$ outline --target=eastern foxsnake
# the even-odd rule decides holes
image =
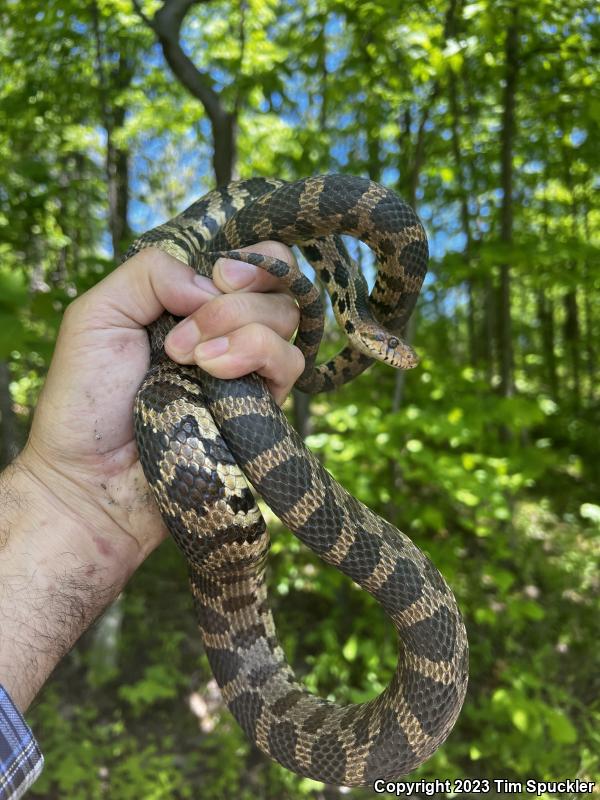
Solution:
[[[446,739],[457,718],[465,695],[468,673],[468,648],[465,629],[453,595],[436,568],[407,537],[344,491],[306,448],[256,374],[237,380],[219,381],[195,367],[182,367],[170,361],[163,351],[164,337],[177,320],[166,314],[150,327],[151,365],[135,401],[135,432],[142,466],[168,528],[187,559],[198,622],[209,662],[227,704],[249,738],[284,767],[317,780],[342,785],[369,785],[377,778],[394,779],[415,769]],[[417,357],[400,336],[416,301],[427,267],[427,237],[415,213],[390,191],[364,178],[331,175],[292,182],[259,178],[234,183],[205,195],[177,217],[138,238],[127,257],[146,247],[159,247],[210,278],[216,257],[227,253],[276,273],[291,289],[299,302],[302,317],[295,341],[305,354],[306,368],[296,386],[308,392],[334,388],[363,371],[375,357],[402,368],[414,366]],[[281,520],[326,562],[337,567],[376,598],[399,631],[399,658],[396,672],[384,693],[367,703],[343,707],[311,695],[297,681],[277,641],[264,578],[269,538],[245,476]],[[277,259],[233,251],[269,238],[300,247],[329,292],[336,316],[350,343],[334,360],[317,368],[314,363],[324,325],[319,293],[303,275]],[[346,252],[340,234],[356,235],[373,249],[380,265],[370,297],[364,279]]]

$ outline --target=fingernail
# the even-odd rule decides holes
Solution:
[[[197,274],[194,274],[192,279],[194,284],[195,284],[200,288],[207,293],[215,296],[221,294],[218,288],[216,287],[211,279],[205,276]]]
[[[195,349],[194,354],[197,361],[203,361],[212,359],[225,353],[229,347],[229,341],[227,337],[219,337],[199,344]]]
[[[189,318],[179,323],[169,334],[167,338],[169,346],[181,353],[186,354],[192,352],[194,348],[200,340],[201,336],[198,327],[193,318]]]
[[[257,268],[255,266],[242,262],[230,259],[218,259],[215,265],[219,264],[222,276],[230,287],[234,289],[238,289],[248,285],[255,276]]]

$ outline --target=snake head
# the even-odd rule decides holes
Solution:
[[[411,369],[417,366],[419,359],[412,347],[401,338],[382,329],[365,329],[360,337],[361,351],[373,358],[399,369]]]

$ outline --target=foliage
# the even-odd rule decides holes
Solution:
[[[321,171],[344,171],[378,178],[417,205],[431,239],[431,273],[418,308],[415,341],[423,362],[402,381],[379,364],[344,390],[312,401],[309,445],[350,492],[405,531],[433,559],[454,589],[468,626],[472,673],[465,707],[450,740],[412,778],[600,778],[600,653],[598,649],[600,526],[597,359],[600,346],[598,151],[600,104],[597,63],[598,10],[589,0],[415,3],[347,0],[218,0],[194,4],[183,26],[183,46],[197,67],[207,72],[227,111],[237,113],[238,172],[292,178]],[[63,310],[72,297],[86,290],[110,270],[108,139],[127,156],[130,226],[140,231],[182,207],[211,185],[212,133],[202,106],[174,79],[151,32],[129,1],[8,0],[0,14],[0,215],[0,359],[10,362],[12,403],[25,429],[41,386]],[[194,627],[183,563],[170,542],[146,561],[121,598],[110,664],[101,659],[103,621],[85,635],[45,689],[29,718],[46,754],[46,770],[31,792],[35,797],[104,798],[332,798],[337,791],[293,776],[253,751],[218,697]],[[310,690],[346,702],[364,701],[383,688],[396,663],[396,639],[373,600],[302,548],[267,512],[273,536],[269,588],[283,646]],[[515,393],[501,391],[501,270],[509,264]],[[506,140],[506,32],[517,15],[515,136]],[[510,237],[506,236],[506,206],[501,179],[507,142],[514,169]],[[159,0],[138,3],[147,18],[162,4]],[[330,353],[340,342],[332,332],[323,347]],[[128,81],[118,82],[121,60],[128,64]],[[371,276],[369,257],[359,249],[356,255]],[[351,798],[373,797],[356,789]]]

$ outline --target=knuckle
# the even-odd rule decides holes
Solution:
[[[197,313],[198,324],[201,330],[204,329],[208,332],[214,330],[225,331],[230,329],[240,317],[244,310],[245,304],[244,296],[236,294],[227,294],[218,296],[211,300],[199,309]]]
[[[294,378],[294,381],[301,375],[304,370],[305,366],[305,358],[303,354],[297,346],[290,345],[292,353],[290,357],[290,361],[292,365],[292,374]]]
[[[247,342],[250,350],[257,353],[264,353],[272,350],[275,336],[274,332],[266,326],[258,322],[254,322],[246,326],[245,331],[247,334]]]
[[[300,310],[296,302],[293,297],[287,294],[280,294],[279,299],[280,305],[283,316],[286,323],[290,328],[291,333],[297,326],[300,319]]]

